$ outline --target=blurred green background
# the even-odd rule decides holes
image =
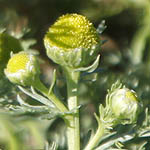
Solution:
[[[59,16],[68,13],[78,13],[87,17],[94,25],[96,29],[103,19],[104,19],[107,27],[101,35],[102,40],[106,41],[102,46],[100,53],[101,57],[99,68],[99,71],[88,76],[83,74],[81,78],[80,89],[80,103],[84,106],[81,110],[81,139],[84,144],[84,136],[89,129],[96,127],[96,122],[94,118],[93,113],[98,111],[98,105],[104,102],[107,91],[116,80],[119,80],[128,87],[136,91],[138,96],[143,102],[144,108],[149,107],[150,91],[150,0],[0,0],[0,30],[5,30],[5,32],[19,39],[24,50],[38,51],[42,62],[41,66],[42,78],[43,82],[48,85],[51,83],[53,69],[58,67],[58,77],[57,84],[61,97],[65,101],[66,94],[65,92],[66,86],[61,71],[58,66],[47,58],[43,42],[43,38],[50,25],[52,25]],[[16,99],[16,95],[21,92],[17,88],[8,81],[3,74],[0,77],[0,149],[17,150],[22,150],[43,149],[47,140],[50,143],[56,141],[58,145],[58,149],[66,150],[66,142],[64,122],[60,119],[55,119],[48,121],[39,119],[38,115],[26,114],[19,115],[12,113],[12,109],[15,105],[19,105]],[[29,103],[38,105],[31,98],[25,97],[26,101]],[[148,144],[147,145],[147,149],[149,149]],[[129,146],[133,147],[130,143]]]

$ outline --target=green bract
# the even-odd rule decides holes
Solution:
[[[49,29],[46,35],[45,34],[44,42],[47,52],[48,57],[52,59],[55,63],[65,66],[73,68],[77,68],[85,66],[95,59],[96,56],[99,51],[100,47],[100,39],[98,34],[92,23],[89,22],[86,18],[86,17],[76,14],[68,14],[60,17]]]
[[[134,91],[127,88],[120,88],[122,89],[117,89],[112,93],[111,98],[111,108],[114,115],[116,116],[117,120],[123,121],[124,120],[125,120],[124,124],[126,124],[126,119],[128,123],[132,123],[135,122],[140,111],[140,104],[136,94]]]
[[[22,51],[22,48],[20,44],[19,40],[5,33],[0,33],[0,71],[4,71],[2,70],[4,69],[6,64],[7,64],[7,62],[10,57],[10,53],[11,51],[15,53],[20,51],[21,49]]]
[[[34,83],[37,76],[38,78],[40,71],[40,70],[37,58],[32,54],[25,52],[19,52],[21,53],[14,54],[10,59],[8,62],[7,67],[5,70],[5,73],[7,77],[11,82],[21,85],[28,86],[32,85],[32,83]]]

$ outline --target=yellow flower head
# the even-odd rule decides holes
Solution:
[[[7,70],[11,73],[16,73],[20,71],[24,71],[28,65],[28,64],[30,60],[29,55],[28,55],[24,53],[20,54],[17,54],[12,57],[9,61],[7,66]]]
[[[38,62],[36,57],[33,55],[26,52],[19,52],[21,53],[14,54],[10,59],[8,62],[7,66],[5,70],[5,73],[8,78],[11,82],[23,85],[31,85],[34,81],[35,77],[39,75],[40,71]]]
[[[64,66],[68,66],[72,68],[76,68],[81,67],[90,64],[88,63],[95,59],[94,55],[97,55],[99,47],[100,47],[100,39],[98,33],[91,22],[85,17],[81,15],[77,14],[67,14],[58,18],[58,19],[49,29],[47,33],[44,38],[44,43],[47,51],[47,55],[55,62],[59,64]]]
[[[60,17],[58,19],[49,29],[45,38],[48,40],[51,46],[55,46],[61,48],[66,51],[68,51],[77,48],[91,48],[91,47],[99,42],[99,37],[97,32],[92,23],[89,22],[86,18],[86,17],[76,14],[68,14]]]

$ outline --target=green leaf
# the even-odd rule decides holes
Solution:
[[[83,71],[89,72],[89,73],[94,71],[98,66],[99,64],[100,56],[99,54],[93,64],[87,67],[83,67],[75,69],[75,71],[80,71],[78,72]]]
[[[53,89],[54,86],[56,82],[56,68],[53,72],[53,77],[51,85],[49,89],[48,95],[49,94],[50,94]]]
[[[17,87],[22,91],[22,92],[36,100],[47,106],[51,107],[49,108],[53,108],[57,109],[53,103],[48,99],[36,93],[34,89],[33,88],[32,86],[31,89],[32,93],[27,90],[24,88],[20,86]]]
[[[75,115],[76,113],[75,114],[76,111],[75,110],[80,108],[80,106],[76,107],[78,108],[75,108],[72,110],[65,112],[56,111],[52,111],[48,114],[45,114],[41,116],[41,119],[45,119],[50,120],[55,118],[60,117],[65,119],[65,116],[68,115]],[[67,122],[66,121],[66,123],[67,123]]]
[[[36,44],[36,40],[34,39],[27,39],[29,40],[25,40],[21,42],[22,46],[24,49],[24,50],[28,50],[29,48],[35,44]]]
[[[100,24],[98,26],[97,31],[99,34],[103,34],[102,33],[107,27],[105,24],[105,20],[102,20]]]
[[[2,33],[6,31],[6,28],[4,28],[0,27],[0,33]]]
[[[50,146],[48,142],[47,141],[45,145],[45,150],[57,150],[58,146],[54,141]]]
[[[96,150],[107,150],[117,142],[122,142],[120,143],[126,142],[134,138],[134,136],[132,135],[127,134],[125,135],[120,135],[119,137],[117,136],[112,138],[112,139],[105,143],[100,145],[100,146],[95,149]]]
[[[29,109],[42,110],[47,110],[47,112],[50,108],[46,106],[37,106],[31,105],[25,102],[24,101],[19,95],[17,95],[17,99],[20,105],[24,107],[31,108]],[[53,107],[53,109],[54,109],[54,108]]]

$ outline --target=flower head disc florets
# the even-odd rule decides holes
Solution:
[[[9,61],[7,66],[7,70],[11,73],[13,74],[14,73],[18,73],[19,71],[22,72],[20,71],[24,72],[26,68],[30,61],[30,60],[29,56],[24,53],[20,54],[18,54],[13,56]]]
[[[89,64],[90,61],[94,60],[95,56],[98,52],[98,48],[100,44],[100,39],[98,34],[92,23],[89,22],[87,18],[81,15],[75,14],[69,14],[59,17],[58,19],[49,29],[44,39],[44,43],[47,50],[47,55],[55,62],[59,64],[64,66],[68,66],[74,68],[82,67],[85,65]],[[89,56],[93,56],[90,59]]]
[[[11,82],[23,85],[31,85],[34,81],[35,77],[39,75],[40,71],[38,62],[37,63],[37,58],[33,55],[26,52],[21,52],[17,54],[15,54],[13,55],[8,62],[7,67],[5,70],[5,73],[8,78]]]
[[[79,48],[91,48],[91,47],[99,42],[99,38],[97,33],[92,23],[89,22],[86,18],[86,17],[76,14],[68,14],[60,17],[49,29],[48,34],[47,32],[47,37],[51,46],[55,46],[61,48],[65,51],[74,50],[72,49]]]

